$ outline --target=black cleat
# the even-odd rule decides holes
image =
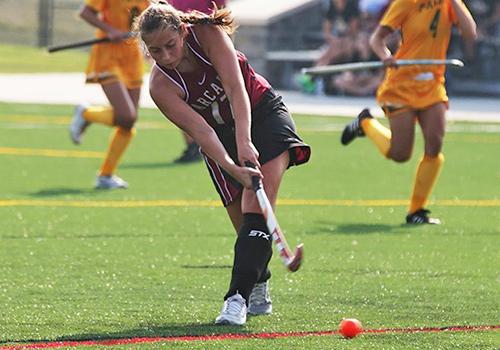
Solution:
[[[201,160],[201,155],[199,151],[199,146],[195,143],[194,142],[187,145],[186,149],[185,149],[180,157],[174,160],[175,163],[187,163],[196,162]]]
[[[341,142],[343,145],[347,145],[351,142],[357,137],[363,137],[365,134],[361,126],[361,120],[368,118],[374,118],[370,113],[368,108],[364,108],[354,120],[345,127],[342,133],[341,138]]]
[[[409,224],[417,224],[415,225],[424,224],[434,224],[438,225],[442,223],[441,222],[440,220],[436,218],[431,218],[427,215],[430,214],[430,211],[426,209],[419,209],[413,213],[406,216],[406,223]]]

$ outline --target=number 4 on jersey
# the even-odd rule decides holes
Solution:
[[[435,38],[437,34],[438,25],[439,23],[441,9],[438,9],[435,14],[431,22],[429,29],[431,31],[433,39],[434,38]]]

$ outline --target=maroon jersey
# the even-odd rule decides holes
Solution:
[[[196,36],[192,27],[188,27],[189,33],[187,37],[187,45],[197,58],[202,68],[192,72],[180,72],[176,69],[169,69],[156,65],[168,78],[184,92],[184,100],[208,122],[212,127],[216,128],[224,126],[234,126],[234,120],[230,104],[218,75],[212,64],[204,53]],[[253,110],[263,97],[263,94],[271,88],[270,84],[261,76],[254,71],[243,54],[237,51],[238,62],[242,73],[247,93]]]

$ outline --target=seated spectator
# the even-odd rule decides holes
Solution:
[[[382,82],[384,75],[383,69],[378,69],[374,70],[369,70],[354,72],[350,71],[344,72],[342,74],[332,77],[332,85],[336,92],[343,95],[360,96],[373,96],[380,83]]]
[[[362,24],[362,31],[368,33],[372,33],[388,7],[391,1],[392,0],[359,0],[359,8],[360,16]]]
[[[348,71],[331,77],[329,84],[327,84],[327,91],[331,93],[338,93],[343,95],[362,96],[373,96],[378,86],[383,81],[384,69],[374,69],[376,70],[354,71]],[[360,22],[359,29],[358,40],[357,38],[358,45],[364,46],[362,50],[357,52],[362,53],[358,55],[361,60],[379,60],[369,49],[368,38],[370,34],[376,27],[379,21],[389,4],[391,0],[360,0],[358,9]]]
[[[489,0],[488,3],[490,11],[487,13],[489,14],[485,19],[479,26],[479,29],[484,32],[484,35],[496,38],[500,38],[500,2],[497,0]]]
[[[360,30],[360,15],[357,0],[331,0],[323,23],[323,32],[325,40],[325,48],[323,53],[319,59],[315,62],[314,66],[321,66],[334,63],[345,62],[356,60],[364,60],[370,56],[370,49],[368,43],[368,35],[364,35]]]
[[[500,2],[497,0],[473,0],[470,5],[472,14],[477,21],[477,28],[479,39],[484,38],[492,37],[496,37],[500,36]]]
[[[477,23],[477,28],[478,40],[473,42],[464,42],[456,39],[458,35],[452,36],[452,49],[455,49],[457,55],[461,55],[466,64],[464,68],[452,74],[463,79],[491,79],[495,80],[499,71],[496,67],[498,59],[499,48],[497,39],[500,35],[500,1],[496,0],[471,0],[468,3],[471,12]]]

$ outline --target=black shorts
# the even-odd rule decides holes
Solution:
[[[273,90],[268,90],[264,95],[262,99],[252,111],[252,117],[251,138],[254,145],[257,149],[259,153],[259,162],[262,165],[275,158],[285,151],[289,150],[290,160],[288,167],[305,163],[309,160],[311,151],[309,146],[302,141],[295,131],[295,125],[291,116],[287,108],[282,101],[282,97]],[[216,162],[204,155],[205,161],[211,177],[224,205],[227,206],[233,202],[239,195],[242,191],[243,187],[237,180],[232,177],[220,166]],[[234,127],[221,128],[216,130],[218,136],[226,150],[234,161],[238,164],[237,149],[236,144]]]

